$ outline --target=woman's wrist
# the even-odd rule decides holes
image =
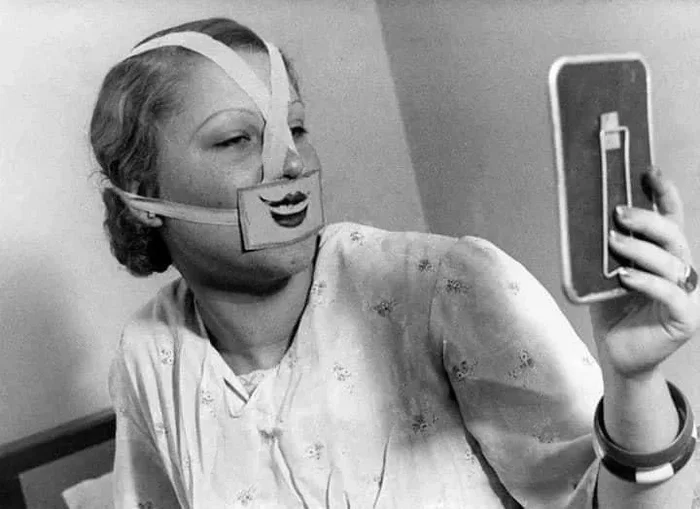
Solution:
[[[596,453],[607,470],[617,477],[629,482],[644,484],[656,484],[667,481],[676,475],[691,459],[695,450],[697,439],[697,433],[692,409],[688,400],[678,387],[667,381],[668,388],[680,422],[675,438],[667,447],[650,452],[641,452],[623,447],[610,437],[604,422],[604,398],[599,404],[595,412],[594,421],[593,446]]]
[[[665,448],[673,441],[677,434],[679,426],[679,415],[670,393],[665,377],[658,368],[650,372],[632,377],[626,376],[604,367],[604,424],[610,438],[620,446],[631,451],[648,453]]]

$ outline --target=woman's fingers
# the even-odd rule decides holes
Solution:
[[[683,203],[677,188],[668,178],[667,180],[657,168],[645,173],[644,182],[649,188],[653,196],[659,212],[674,221],[681,226],[683,225]]]
[[[671,339],[688,338],[697,327],[699,318],[695,310],[695,299],[690,299],[688,294],[676,284],[660,276],[631,268],[625,268],[619,277],[626,288],[640,292],[651,299],[663,304],[668,313],[668,318],[659,320]]]
[[[655,274],[675,283],[681,279],[685,273],[687,265],[680,257],[653,243],[624,235],[613,231],[611,233],[609,245],[613,252],[627,259],[640,268]]]
[[[639,208],[623,207],[617,207],[616,212],[617,221],[634,233],[639,234],[685,261],[690,259],[687,241],[680,225],[670,216],[665,216],[653,211]]]

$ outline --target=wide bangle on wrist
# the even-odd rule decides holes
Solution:
[[[616,444],[609,436],[604,426],[603,401],[602,397],[595,412],[593,442],[595,453],[610,472],[619,477],[631,482],[645,484],[662,482],[670,478],[684,466],[692,457],[697,439],[697,431],[695,425],[693,412],[686,398],[676,386],[667,381],[670,393],[679,415],[680,425],[680,431],[672,443],[665,449],[651,453],[636,453],[623,448]]]

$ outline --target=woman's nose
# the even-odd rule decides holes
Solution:
[[[283,168],[283,176],[287,178],[296,178],[302,173],[304,169],[304,165],[302,160],[298,152],[288,149]]]

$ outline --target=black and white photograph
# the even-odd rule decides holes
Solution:
[[[0,0],[0,509],[700,509],[700,451],[697,445],[700,390],[700,2],[684,0]]]

